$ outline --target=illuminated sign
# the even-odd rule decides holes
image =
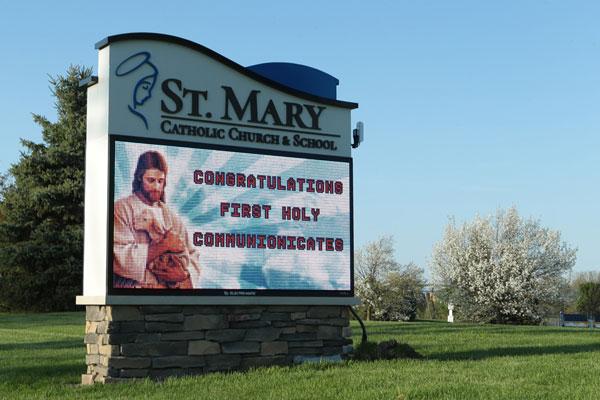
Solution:
[[[79,304],[204,304],[296,304],[354,304],[353,268],[352,173],[350,111],[359,105],[336,99],[336,78],[314,68],[290,63],[269,63],[244,67],[196,43],[168,35],[144,33],[111,36],[96,45],[99,52],[98,75],[88,82],[87,115],[84,262],[84,292]]]
[[[283,156],[258,153],[238,152],[175,145],[122,140],[115,138],[112,142],[113,160],[112,289],[114,293],[138,293],[140,289],[148,292],[190,290],[198,294],[245,295],[287,293],[314,295],[319,294],[350,295],[352,290],[351,191],[351,160],[333,160]],[[171,244],[164,244],[174,236],[179,243],[170,249]]]

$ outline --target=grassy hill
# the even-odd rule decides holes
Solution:
[[[53,313],[49,314],[0,314],[0,398],[80,398],[84,399],[129,398],[176,399],[183,398],[211,399],[503,399],[600,399],[600,331],[569,328],[462,324],[449,324],[441,322],[389,323],[368,323],[369,339],[375,341],[394,339],[408,344],[425,357],[421,360],[400,360],[365,362],[352,361],[338,364],[305,365],[296,367],[260,369],[242,373],[218,374],[172,379],[160,383],[143,381],[125,384],[84,387],[79,385],[81,374],[85,372],[85,348],[83,343],[84,313]],[[360,341],[360,328],[354,324],[355,344]]]

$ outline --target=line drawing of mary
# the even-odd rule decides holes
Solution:
[[[148,128],[147,118],[138,110],[152,95],[152,91],[156,83],[158,72],[156,66],[149,61],[151,55],[149,52],[143,51],[132,55],[127,58],[118,65],[115,72],[118,77],[126,76],[132,74],[138,79],[133,89],[132,100],[128,107],[129,110],[143,121],[147,130]]]

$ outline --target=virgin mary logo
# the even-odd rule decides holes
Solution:
[[[148,128],[148,123],[146,118],[142,111],[143,106],[146,101],[151,98],[153,89],[157,80],[158,70],[155,65],[150,62],[151,53],[143,51],[132,55],[120,63],[116,69],[116,76],[120,77],[129,76],[134,79],[135,85],[132,89],[132,97],[128,108],[130,112],[142,120],[147,130]]]

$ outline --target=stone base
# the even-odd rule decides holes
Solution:
[[[185,306],[161,305],[129,306],[108,305],[104,306],[86,306],[86,323],[85,336],[87,373],[81,376],[83,384],[116,382],[129,379],[148,377],[158,379],[174,376],[200,374],[215,371],[242,370],[255,367],[282,365],[320,360],[340,360],[346,358],[352,350],[351,330],[349,326],[349,312],[347,306]]]

